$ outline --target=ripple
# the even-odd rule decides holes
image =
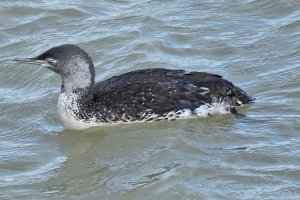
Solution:
[[[89,1],[81,2],[70,0],[64,2],[46,0],[38,3],[34,1],[19,2],[5,1],[0,9],[2,23],[0,37],[0,107],[1,111],[0,156],[0,176],[1,196],[5,199],[51,199],[55,198],[74,199],[251,199],[271,199],[275,196],[280,199],[295,199],[299,194],[299,111],[299,55],[300,15],[298,1],[267,0],[263,1],[255,0],[218,2],[214,1],[139,1]],[[35,56],[51,47],[63,43],[78,44],[90,54],[96,66],[98,80],[136,69],[160,67],[211,72],[222,75],[258,99],[254,104],[241,109],[242,118],[231,115],[216,116],[208,118],[102,128],[76,132],[64,130],[55,111],[59,93],[60,77],[43,68],[17,64],[11,61],[15,57]]]
[[[43,181],[47,180],[55,174],[53,170],[58,169],[60,168],[62,164],[66,161],[67,158],[63,157],[58,157],[53,160],[53,161],[43,165],[33,170],[28,171],[8,176],[2,176],[2,181],[0,181],[0,187],[6,186],[4,187],[13,186],[28,184],[39,183]]]

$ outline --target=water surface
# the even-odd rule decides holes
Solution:
[[[0,4],[0,129],[0,199],[131,199],[283,199],[300,199],[300,193],[300,63],[300,10],[298,1],[260,0],[228,1],[144,1],[63,1],[17,1],[3,0]],[[220,74],[257,98],[256,103],[239,111],[247,117],[236,117],[229,114],[202,119],[193,119],[170,122],[160,122],[97,128],[79,132],[63,130],[56,111],[56,105],[60,90],[60,78],[50,71],[41,67],[17,64],[11,61],[15,57],[36,55],[49,48],[65,43],[78,44],[92,56],[96,67],[97,81],[132,70],[156,67],[202,71]]]

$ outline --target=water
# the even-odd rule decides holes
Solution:
[[[203,1],[91,1],[18,1],[2,0],[0,4],[0,111],[0,199],[131,199],[300,199],[300,194],[300,62],[300,1],[283,0]],[[41,67],[17,64],[11,61],[15,57],[36,55],[49,48],[64,43],[78,44],[90,54],[94,61],[97,73],[96,79],[100,80],[135,69],[158,67],[204,71],[220,74],[242,88],[257,99],[254,104],[241,110],[246,116],[241,118],[228,114],[202,119],[193,119],[170,122],[160,122],[97,128],[79,132],[63,130],[56,111],[56,105],[60,89],[60,78],[52,72]]]

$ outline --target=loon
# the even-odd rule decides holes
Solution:
[[[77,46],[72,44],[64,44],[52,48],[35,57],[27,58],[18,58],[13,60],[22,63],[27,63],[41,65],[51,70],[60,75],[62,79],[61,92],[59,96],[57,107],[58,112],[63,125],[67,129],[84,129],[95,126],[100,126],[119,123],[155,121],[163,119],[173,120],[179,118],[184,118],[198,116],[209,116],[216,112],[223,113],[221,112],[237,114],[236,107],[253,102],[254,98],[250,97],[242,90],[229,81],[225,80],[219,75],[202,72],[190,72],[183,70],[174,70],[162,68],[152,68],[133,71],[109,78],[101,82],[95,83],[95,71],[93,62],[90,56],[84,50]],[[215,112],[214,108],[221,105],[224,109]]]

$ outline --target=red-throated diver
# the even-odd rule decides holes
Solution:
[[[95,75],[94,66],[92,60],[88,54],[78,46],[70,44],[65,44],[50,49],[38,56],[31,58],[21,58],[15,59],[15,61],[42,65],[60,75],[62,79],[61,93],[58,102],[58,112],[65,128],[70,129],[83,129],[91,127],[123,122],[157,121],[155,120],[166,119],[171,120],[179,118],[185,118],[193,116],[207,116],[217,112],[229,112],[236,113],[236,107],[245,104],[253,102],[253,98],[249,96],[242,90],[220,76],[215,74],[211,74],[204,72],[188,72],[184,70],[173,70],[160,68],[146,69],[133,71],[95,83]]]

